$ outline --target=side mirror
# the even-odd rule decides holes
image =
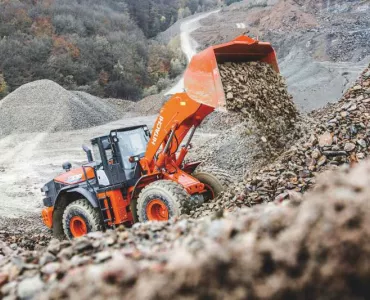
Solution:
[[[84,152],[85,152],[87,156],[88,162],[93,162],[92,152],[91,151],[89,147],[85,145],[82,146]]]
[[[65,162],[64,164],[63,162],[62,168],[67,172],[69,172],[71,170],[72,166],[70,162]]]

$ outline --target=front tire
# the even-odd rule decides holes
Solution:
[[[170,180],[158,180],[145,187],[140,194],[137,201],[137,213],[139,222],[154,221],[166,221],[173,217],[179,216],[183,214],[188,214],[190,210],[189,208],[190,202],[190,196],[180,184]]]
[[[99,211],[91,206],[91,205],[86,199],[82,199],[73,202],[67,206],[64,212],[62,221],[63,225],[63,229],[66,237],[71,240],[85,235],[90,232],[103,230],[101,223],[101,217]]]
[[[201,182],[201,183],[205,184],[207,191],[204,196],[206,202],[218,197],[232,182],[232,176],[226,172],[220,169],[214,168],[208,170],[196,172],[191,175]]]

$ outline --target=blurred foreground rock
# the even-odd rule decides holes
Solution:
[[[13,299],[17,296],[21,299],[104,299],[110,297],[124,299],[193,299],[210,297],[217,299],[284,299],[293,298],[318,299],[364,299],[370,291],[368,283],[370,279],[370,162],[366,161],[352,170],[348,167],[326,175],[319,179],[320,184],[301,201],[290,201],[279,204],[262,205],[232,213],[226,213],[225,218],[209,217],[197,220],[189,219],[179,219],[164,223],[153,223],[137,224],[131,229],[120,228],[116,231],[97,232],[71,242],[53,240],[46,249],[38,251],[9,250],[1,244],[0,275],[1,298]]]

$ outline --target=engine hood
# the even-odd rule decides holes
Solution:
[[[86,176],[88,178],[87,179],[91,179],[95,178],[95,175],[94,168],[89,166],[85,166],[87,167],[82,167],[74,169],[68,172],[62,174],[55,178],[54,181],[57,182],[67,185],[72,185],[80,183],[86,181]]]

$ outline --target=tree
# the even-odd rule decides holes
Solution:
[[[3,74],[0,73],[0,99],[4,98],[8,93],[8,87],[3,75]]]
[[[144,91],[152,93],[157,91],[156,86],[160,79],[159,87],[164,88],[169,82],[168,78],[173,78],[182,72],[187,59],[181,56],[178,44],[174,49],[171,45],[155,44],[150,39],[176,22],[178,18],[186,17],[198,10],[209,9],[220,0],[57,0],[8,0],[0,1],[0,69],[7,79],[2,76],[1,96],[28,82],[41,79],[50,79],[67,88],[83,90],[100,96],[113,97],[121,97],[132,100],[139,99]]]

